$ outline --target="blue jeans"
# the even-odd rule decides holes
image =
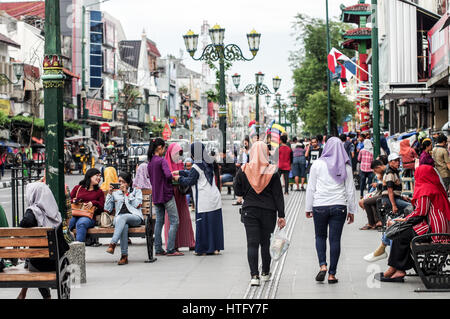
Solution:
[[[165,214],[166,209],[168,214],[170,225],[168,239],[167,247],[168,253],[173,253],[175,250],[175,244],[176,236],[179,224],[179,218],[176,204],[174,196],[172,199],[167,202],[163,204],[155,204],[156,212],[155,235],[155,252],[159,253],[163,252],[162,243],[162,229],[164,224]]]
[[[408,202],[403,200],[403,199],[396,197],[395,200],[396,205],[398,209],[398,214],[404,213],[407,214],[412,213],[414,209],[411,203]],[[392,206],[389,197],[384,196],[383,199],[383,204],[384,204],[390,209],[392,209]]]
[[[366,187],[367,184],[368,188],[367,186],[368,192],[371,187],[371,185],[373,178],[373,172],[365,172],[361,171],[360,174],[360,193],[361,197],[364,196],[364,191]]]
[[[111,243],[117,244],[120,238],[120,243],[121,251],[122,255],[128,255],[128,230],[129,226],[134,227],[140,226],[142,224],[142,220],[139,216],[131,214],[120,214],[114,218],[114,233],[112,238]]]
[[[343,228],[347,214],[347,206],[336,205],[334,206],[329,206],[313,207],[313,215],[316,238],[315,236],[316,249],[318,256],[320,266],[327,265],[326,259],[327,239],[328,227],[329,229],[330,260],[330,266],[328,270],[329,274],[334,275],[336,274],[337,266],[340,255],[341,247],[341,237]]]
[[[95,219],[91,219],[87,217],[72,217],[69,224],[69,229],[70,231],[76,228],[76,240],[80,242],[85,242],[86,238],[87,230],[94,227],[96,223]]]
[[[233,181],[233,176],[230,174],[224,174],[220,177],[222,178],[222,183],[234,182]]]

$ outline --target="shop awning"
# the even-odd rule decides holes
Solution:
[[[137,126],[132,125],[128,125],[128,128],[133,130],[142,131],[142,128],[141,128]]]
[[[65,68],[63,68],[63,70],[64,74],[65,74],[71,77],[75,78],[80,79],[80,76],[76,75],[76,74]]]

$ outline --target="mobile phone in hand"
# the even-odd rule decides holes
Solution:
[[[110,184],[113,188],[114,189],[118,189],[116,190],[120,189],[120,184],[118,183],[112,183]]]

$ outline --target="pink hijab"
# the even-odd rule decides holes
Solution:
[[[165,158],[168,163],[169,167],[172,172],[175,171],[183,170],[184,168],[183,162],[181,159],[176,162],[173,161],[173,158],[175,158],[176,154],[182,151],[182,147],[178,144],[176,143],[172,143],[168,148],[168,149],[165,155]]]

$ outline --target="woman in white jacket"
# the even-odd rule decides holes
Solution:
[[[335,278],[341,247],[340,243],[343,227],[347,218],[349,224],[354,222],[354,214],[357,210],[357,202],[355,194],[355,188],[352,176],[352,169],[350,160],[340,139],[333,137],[326,142],[321,157],[312,165],[307,187],[306,200],[306,218],[314,218],[314,222],[316,238],[316,250],[318,255],[320,270],[316,277],[316,281],[324,281],[327,272],[326,249],[327,234],[329,229],[330,259],[330,267],[328,271],[328,283],[333,284],[339,281]]]

